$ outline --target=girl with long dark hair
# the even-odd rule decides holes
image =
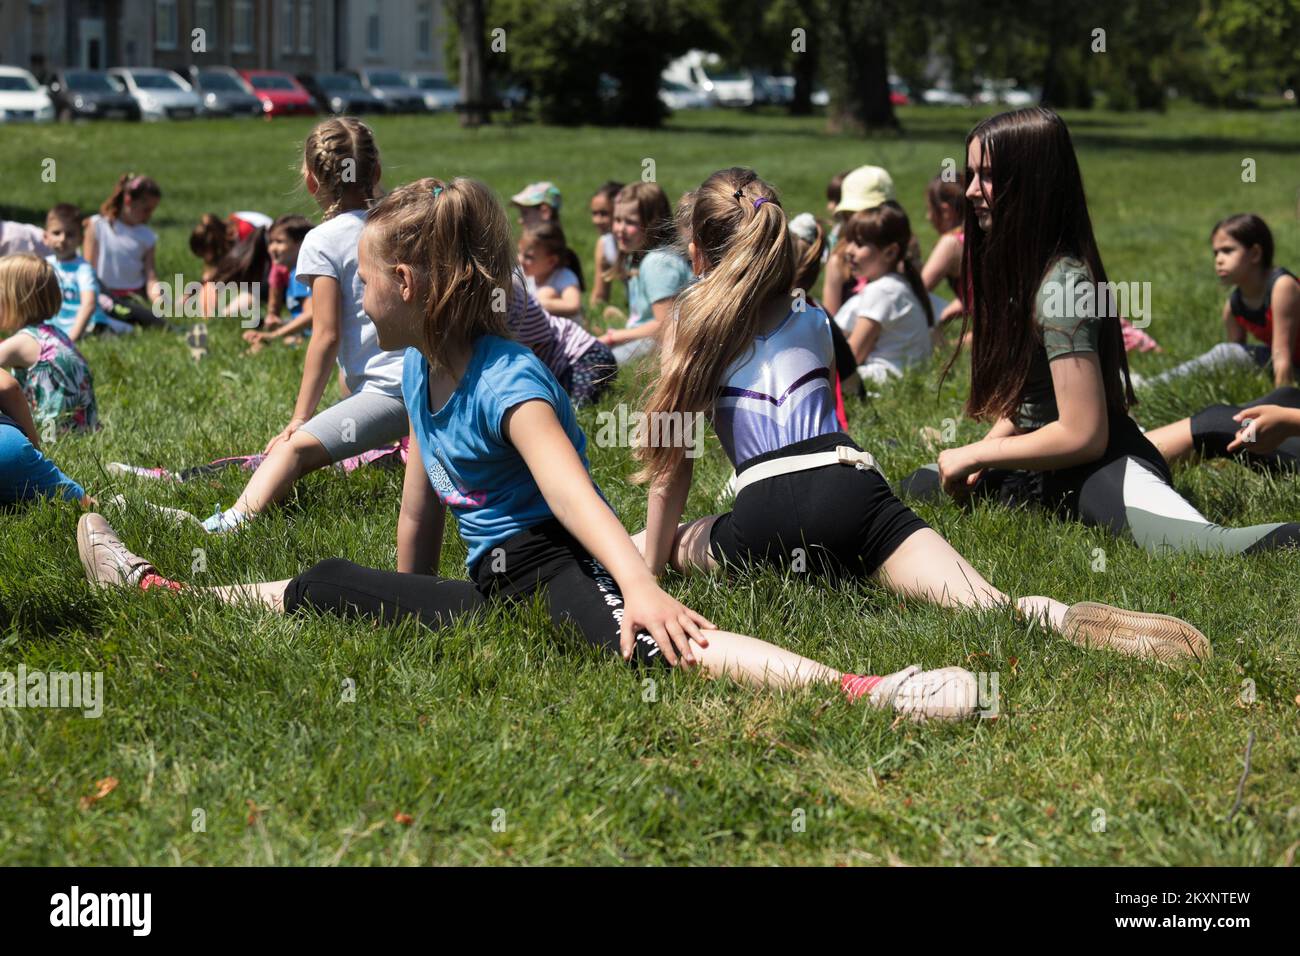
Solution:
[[[978,124],[967,138],[967,206],[963,270],[971,293],[966,322],[974,334],[968,415],[995,422],[983,441],[943,451],[937,464],[921,469],[902,482],[899,490],[918,497],[949,495],[1042,506],[1063,517],[1128,533],[1145,550],[1247,553],[1300,544],[1300,524],[1282,522],[1230,529],[1211,522],[1174,490],[1168,464],[1127,413],[1134,400],[1115,295],[1099,253],[1087,207],[1082,178],[1066,124],[1049,109],[1033,108],[997,115]]]

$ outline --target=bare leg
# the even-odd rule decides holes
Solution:
[[[228,604],[260,603],[270,609],[280,613],[284,612],[284,594],[290,578],[281,581],[212,587],[201,589],[213,594]]]
[[[331,465],[331,460],[323,445],[311,434],[298,430],[288,440],[278,443],[255,472],[233,508],[251,517],[285,497],[299,478],[308,473]]]
[[[889,676],[868,677],[843,674],[817,662],[755,638],[723,631],[708,631],[708,648],[702,648],[692,642],[693,651],[707,675],[712,678],[726,676],[752,687],[780,690],[813,685],[838,686],[852,699],[864,700],[871,706],[893,710],[914,720],[931,718],[958,719],[973,716],[979,703],[975,677],[963,668],[948,667],[924,672],[914,665]]]
[[[692,642],[692,650],[709,678],[728,677],[754,687],[792,688],[817,683],[839,683],[841,673],[817,662],[756,638],[724,631],[706,631],[709,647],[702,647]]]
[[[674,538],[670,560],[672,567],[680,573],[687,574],[694,571],[712,572],[720,566],[711,553],[710,538],[712,526],[719,516],[715,515],[698,519],[678,526]],[[645,555],[646,530],[642,529],[631,537],[640,552]]]
[[[995,608],[1013,603],[1024,613],[1060,633],[1067,606],[1049,597],[1025,597],[1014,600],[986,581],[941,535],[927,527],[911,535],[888,558],[874,576],[877,581],[896,593],[923,599],[945,607],[962,608]]]
[[[1146,432],[1146,436],[1170,465],[1192,456],[1194,449],[1190,417],[1175,422]]]

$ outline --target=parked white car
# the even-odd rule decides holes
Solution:
[[[140,106],[143,120],[148,121],[197,117],[203,110],[202,101],[189,82],[169,70],[158,68],[133,67],[109,69],[108,73],[111,81],[133,97]]]
[[[461,100],[459,88],[448,80],[445,76],[428,72],[412,72],[407,74],[407,80],[423,97],[426,108],[432,111],[454,110],[460,104]]]
[[[673,111],[708,108],[714,105],[712,97],[706,92],[675,81],[661,78],[659,94],[659,98],[664,105]]]
[[[32,74],[26,70],[18,67],[0,66],[0,122],[51,122],[55,116],[55,109],[47,92],[36,81]]]
[[[921,95],[922,102],[929,105],[966,107],[971,105],[970,99],[966,96],[948,88],[937,87],[923,91]]]

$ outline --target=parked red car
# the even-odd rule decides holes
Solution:
[[[290,74],[278,71],[262,70],[241,70],[240,74],[251,87],[255,96],[261,101],[264,115],[269,116],[304,114],[316,114],[316,109],[312,97],[302,85]]]

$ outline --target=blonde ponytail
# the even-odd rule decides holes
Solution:
[[[709,269],[701,279],[677,297],[678,315],[663,358],[661,374],[645,402],[651,421],[657,413],[705,413],[711,410],[724,371],[751,346],[763,322],[763,306],[775,297],[790,294],[794,279],[795,263],[786,217],[775,191],[750,169],[732,168],[714,173],[696,192],[690,223],[691,242]],[[633,480],[656,483],[666,480],[682,458],[683,448],[642,446],[635,451],[643,466]]]

